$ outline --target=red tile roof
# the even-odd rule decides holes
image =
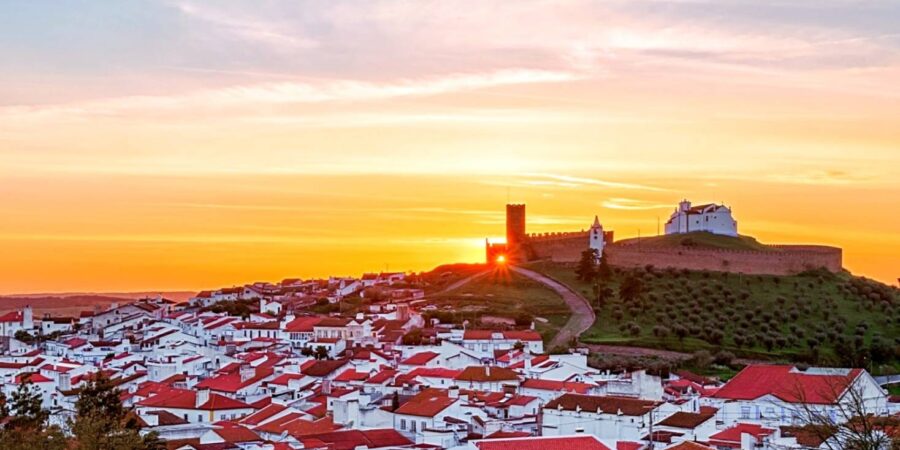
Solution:
[[[304,378],[304,375],[300,374],[292,373],[284,373],[266,382],[269,385],[281,385],[288,386],[289,381]]]
[[[383,384],[388,382],[392,380],[398,373],[398,371],[391,369],[385,369],[373,375],[365,382],[368,384]]]
[[[484,437],[484,439],[499,439],[518,438],[531,436],[531,433],[523,431],[505,431],[501,430],[490,434]]]
[[[384,429],[358,430],[344,430],[312,435],[308,438],[317,440],[329,445],[332,450],[353,450],[358,447],[362,446],[371,449],[390,447],[403,447],[415,444],[395,430],[390,428]],[[302,441],[306,444],[306,438]]]
[[[23,315],[21,311],[12,311],[0,316],[0,322],[4,322],[8,323],[13,322],[13,323],[18,322],[23,322]]]
[[[309,333],[313,332],[313,327],[322,321],[322,317],[312,316],[305,317],[299,317],[286,324],[284,329],[288,332],[305,332]]]
[[[324,318],[317,324],[314,326],[321,327],[344,327],[348,325],[352,320],[347,318],[331,317]]]
[[[365,381],[369,376],[369,374],[365,372],[358,372],[353,369],[347,369],[334,378],[333,381],[340,382]]]
[[[570,450],[611,450],[606,446],[592,436],[586,435],[584,436],[550,437],[534,437],[507,439],[486,440],[475,442],[474,445],[480,450],[557,450],[561,449]]]
[[[662,421],[658,423],[658,425],[665,426],[688,429],[693,429],[710,420],[715,417],[715,413],[696,413],[679,411],[671,415]]]
[[[258,425],[263,422],[280,413],[287,409],[287,407],[283,405],[273,403],[250,415],[243,418],[240,422],[249,425]]]
[[[616,444],[616,450],[642,450],[645,446],[643,443],[626,441],[618,441]]]
[[[208,401],[198,407],[195,406],[197,392],[190,390],[168,388],[138,403],[138,406],[164,408],[192,409],[201,410],[220,410],[247,409],[251,407],[243,402],[214,393],[210,393]]]
[[[739,423],[734,426],[719,432],[710,436],[709,441],[714,446],[720,446],[741,449],[741,438],[742,434],[749,434],[755,437],[758,443],[764,437],[772,434],[776,431],[773,429],[765,428],[758,424]]]
[[[454,404],[457,400],[449,397],[446,392],[436,389],[426,389],[408,400],[395,410],[395,414],[400,414],[424,417],[433,417]]]
[[[225,442],[230,443],[261,442],[262,440],[257,434],[245,427],[233,425],[212,430],[221,437]]]
[[[317,377],[324,377],[334,372],[349,363],[347,359],[340,359],[338,360],[319,360],[307,367],[302,368],[301,372],[306,375]]]
[[[233,373],[221,375],[204,380],[197,384],[195,388],[207,388],[216,391],[222,392],[235,393],[244,388],[255,384],[273,375],[274,371],[271,367],[258,367],[253,369],[254,375],[243,381],[240,372],[240,371]]]
[[[316,421],[311,421],[299,418],[294,418],[285,422],[278,419],[256,428],[256,430],[275,434],[279,434],[285,431],[292,436],[296,438],[329,432],[339,428],[333,422],[330,416]]]
[[[678,444],[668,448],[665,450],[714,450],[714,448],[703,445],[695,442],[689,441],[685,441]]]
[[[862,373],[862,369],[850,369],[842,374],[827,374],[815,372],[803,372],[790,365],[752,365],[745,368],[715,393],[712,397],[733,400],[753,400],[766,395],[771,395],[783,401],[795,403],[826,404],[832,404],[837,402],[847,389]]]
[[[39,373],[24,373],[15,376],[15,384],[22,384],[25,378],[32,383],[52,382],[53,380]]]
[[[419,366],[424,365],[436,358],[440,355],[439,353],[428,351],[417,353],[404,360],[399,363],[405,365],[410,365]]]
[[[454,379],[461,381],[483,382],[500,381],[511,381],[519,379],[519,375],[514,371],[510,369],[496,366],[487,367],[483,366],[469,366]]]

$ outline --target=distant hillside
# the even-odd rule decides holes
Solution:
[[[70,296],[50,296],[32,297],[4,296],[0,297],[0,312],[18,311],[29,305],[33,308],[35,319],[47,314],[53,316],[76,316],[83,310],[93,310],[95,306],[105,308],[112,303],[128,303],[134,300],[128,298],[97,295],[72,295]]]
[[[20,310],[28,304],[32,307],[36,318],[48,313],[52,316],[77,316],[81,311],[92,310],[96,307],[106,308],[112,303],[127,304],[139,298],[161,296],[165,298],[180,302],[185,301],[195,293],[182,291],[172,291],[170,292],[142,292],[120,293],[73,293],[12,295],[0,296],[0,313]]]
[[[30,298],[49,297],[66,298],[84,296],[95,296],[128,299],[154,298],[158,296],[178,302],[184,302],[196,295],[197,291],[148,291],[144,292],[58,292],[48,293],[18,294],[0,295],[0,299],[13,297],[20,298]]]
[[[726,351],[745,357],[822,364],[864,366],[873,369],[880,365],[900,368],[900,289],[847,273],[836,274],[821,270],[791,276],[747,275],[716,272],[648,268],[628,270],[615,269],[609,278],[596,284],[578,280],[573,266],[542,262],[529,266],[566,284],[592,302],[597,315],[597,322],[580,338],[586,343],[626,345],[692,352],[697,350]]]
[[[663,247],[680,247],[709,248],[731,250],[745,250],[775,252],[781,251],[776,247],[769,246],[759,242],[753,237],[743,235],[735,237],[715,234],[708,232],[690,232],[692,233],[677,234],[647,237],[626,239],[614,242],[618,245],[641,245]]]

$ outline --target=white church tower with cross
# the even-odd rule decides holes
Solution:
[[[596,249],[598,257],[602,256],[604,247],[606,243],[603,228],[597,215],[589,231],[589,249]]]

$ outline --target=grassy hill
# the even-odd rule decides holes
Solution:
[[[572,266],[543,262],[529,266],[568,285],[594,302],[598,320],[582,337],[583,342],[638,346],[691,352],[703,349],[713,352],[725,350],[744,357],[824,364],[863,366],[872,368],[881,364],[885,370],[898,366],[900,352],[900,295],[896,288],[845,273],[812,272],[794,276],[762,276],[661,269],[615,270],[608,280],[594,284],[578,280]],[[597,302],[597,290],[605,291],[605,301]]]
[[[616,241],[616,245],[637,245],[671,247],[706,248],[732,250],[746,250],[772,252],[780,251],[778,248],[759,243],[755,238],[743,235],[735,237],[715,234],[708,232],[694,232],[690,233],[666,235],[638,238],[634,238]]]
[[[431,296],[426,301],[426,305],[431,305],[436,309],[423,311],[429,316],[436,318],[445,323],[451,322],[460,324],[467,320],[471,327],[484,326],[489,327],[500,319],[504,319],[508,322],[516,322],[520,325],[526,325],[534,319],[538,330],[546,341],[552,338],[567,321],[571,312],[561,297],[551,290],[536,282],[516,274],[501,269],[476,279],[457,289]],[[460,273],[451,276],[439,275],[443,278],[459,279],[472,274],[471,267],[456,267]],[[453,268],[442,266],[438,272],[433,272],[425,275],[445,273]]]

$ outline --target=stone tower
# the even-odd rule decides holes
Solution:
[[[595,219],[589,231],[589,248],[597,250],[598,256],[602,256],[604,247],[606,243],[605,240],[605,236],[603,228],[597,215]]]
[[[506,246],[509,251],[514,253],[520,250],[523,246],[527,237],[525,234],[525,204],[512,205],[506,205]]]

